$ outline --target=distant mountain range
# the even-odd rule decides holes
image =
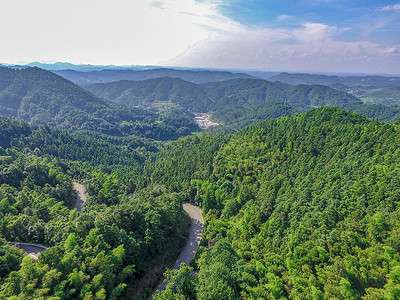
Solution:
[[[296,74],[282,73],[271,77],[267,80],[297,85],[298,84],[318,84],[330,86],[336,89],[347,92],[361,99],[364,103],[390,105],[400,105],[400,77],[392,76],[387,77],[381,76],[350,76],[346,77],[322,75],[310,74]]]
[[[281,100],[294,107],[305,109],[318,106],[339,105],[350,103],[362,103],[359,99],[346,93],[322,85],[301,85],[295,86],[287,84],[270,82],[265,80],[244,78],[200,84],[195,84],[181,79],[164,77],[139,81],[122,81],[87,85],[85,88],[97,95],[123,105],[147,108],[151,107],[156,108],[162,103],[181,107],[192,112],[201,112],[216,111],[223,108],[241,105],[254,106],[277,100]]]
[[[195,83],[202,83],[227,80],[229,79],[242,78],[256,78],[253,76],[242,73],[234,73],[222,71],[192,70],[181,70],[162,68],[157,69],[143,70],[139,71],[129,70],[107,70],[86,72],[82,72],[71,70],[53,71],[57,74],[79,85],[85,85],[93,83],[104,83],[123,80],[144,80],[153,78],[166,77],[178,78]]]
[[[165,77],[138,81],[125,81],[91,84],[84,87],[98,96],[126,106],[133,107],[150,108],[160,110],[170,107],[178,107],[191,112],[208,112],[212,114],[213,118],[233,130],[237,130],[243,127],[268,118],[275,118],[308,110],[314,107],[327,106],[335,106],[358,112],[372,118],[377,118],[383,121],[393,122],[400,116],[398,107],[374,106],[364,105],[361,100],[345,92],[322,85],[293,85],[276,82],[272,82],[259,79],[245,78],[199,84],[192,83],[176,78]]]
[[[110,70],[83,72],[68,70],[54,72],[64,75],[68,74],[82,84],[83,88],[56,74],[39,68],[29,68],[15,69],[0,67],[0,114],[24,119],[34,123],[43,123],[73,130],[91,130],[114,135],[135,135],[159,140],[174,138],[199,130],[193,119],[193,113],[198,112],[210,113],[214,119],[235,130],[267,118],[274,118],[308,110],[315,107],[326,106],[335,106],[357,112],[371,118],[375,118],[387,122],[393,122],[400,117],[400,106],[385,106],[380,104],[396,104],[396,93],[400,93],[400,88],[395,86],[373,90],[367,87],[371,94],[385,92],[386,102],[380,102],[373,99],[364,102],[378,105],[366,105],[358,98],[348,93],[350,88],[354,95],[365,87],[350,87],[340,83],[331,86],[302,84],[296,85],[259,79],[246,74],[214,71],[204,71],[157,69],[140,71],[124,70]],[[129,80],[83,85],[82,82],[89,82],[98,80],[111,81],[121,77],[146,78],[142,80]],[[388,80],[374,77],[376,82],[383,85]],[[328,77],[305,74],[321,81]],[[271,78],[275,80],[286,76],[280,74]]]
[[[270,81],[278,81],[284,83],[296,85],[301,84],[312,84],[327,85],[342,84],[348,86],[378,87],[387,87],[400,86],[400,77],[390,76],[392,77],[374,76],[352,76],[344,77],[324,75],[310,74],[301,73],[297,74],[281,73],[267,79]]]
[[[387,106],[400,105],[400,76],[357,75],[353,74],[345,75],[331,75],[317,74],[257,71],[253,70],[226,70],[212,69],[168,68],[156,66],[148,66],[130,65],[126,66],[104,65],[88,65],[90,64],[78,65],[64,62],[48,63],[33,62],[25,65],[21,65],[7,66],[19,69],[35,66],[52,71],[73,82],[81,86],[96,83],[105,83],[123,80],[132,80],[136,81],[164,77],[177,78],[194,83],[203,83],[230,80],[231,79],[246,78],[261,79],[295,85],[303,84],[312,85],[326,85],[338,90],[346,92],[361,99],[364,103],[371,104],[382,104]]]
[[[190,132],[198,130],[197,126],[192,120],[192,115],[184,110],[178,113],[168,112],[159,113],[140,108],[127,108],[98,97],[69,81],[49,71],[37,68],[27,68],[19,70],[0,67],[0,114],[2,115],[20,118],[35,123],[43,123],[64,128],[76,130],[91,130],[116,135],[136,135],[159,139],[165,139],[190,134]]]
[[[22,68],[32,67],[36,67],[51,71],[68,70],[72,70],[84,72],[92,71],[109,70],[140,70],[160,68],[156,66],[149,66],[131,65],[127,66],[105,65],[78,64],[74,64],[66,62],[45,63],[35,62],[24,64],[18,65],[8,64],[0,65],[5,67],[21,69]]]

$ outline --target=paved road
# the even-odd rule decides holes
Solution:
[[[25,254],[37,260],[41,252],[47,249],[47,247],[40,244],[22,243],[15,242],[11,242],[11,245],[12,244],[18,248],[24,250]],[[73,182],[74,189],[76,193],[77,197],[75,207],[79,213],[81,211],[83,203],[87,200],[86,195],[84,191],[84,187],[83,185],[76,182]]]
[[[20,249],[24,250],[24,251],[26,255],[32,257],[30,258],[38,259],[39,256],[41,252],[49,248],[45,246],[40,244],[22,243],[16,242],[12,242],[10,243]]]
[[[84,187],[83,185],[76,182],[73,182],[74,189],[77,195],[77,197],[75,207],[79,213],[81,211],[83,203],[85,202],[87,198],[85,193],[84,191]]]
[[[202,215],[202,211],[197,207],[193,205],[188,203],[184,203],[183,206],[184,211],[188,214],[191,219],[191,224],[189,237],[178,259],[175,263],[172,269],[179,269],[182,262],[188,266],[195,256],[198,249],[203,232],[203,228],[204,224]],[[148,299],[152,299],[153,295],[165,289],[167,282],[163,281],[158,285],[156,289],[153,293]]]

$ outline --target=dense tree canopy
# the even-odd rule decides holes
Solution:
[[[199,129],[193,121],[191,114],[182,112],[167,115],[144,109],[122,107],[105,99],[101,99],[71,82],[51,72],[36,68],[30,68],[18,70],[0,67],[0,115],[16,117],[35,123],[51,125],[74,130],[89,130],[117,136],[135,135],[160,140],[168,140],[187,135]]]
[[[197,299],[219,299],[220,295],[225,295],[225,299],[305,298],[368,299],[396,299],[400,295],[397,274],[400,267],[399,221],[400,209],[398,204],[400,185],[400,140],[397,125],[386,125],[334,108],[324,108],[311,111],[302,115],[267,121],[246,128],[214,148],[204,161],[199,161],[198,170],[203,169],[205,173],[194,172],[190,186],[178,176],[169,177],[171,187],[178,185],[188,190],[187,197],[202,205],[206,224],[203,246],[197,264],[200,271],[195,290]],[[201,149],[186,139],[187,147],[180,150],[183,156]],[[172,155],[176,161],[174,149],[165,149],[165,156]],[[161,168],[170,167],[163,162],[170,160],[166,157],[158,163]],[[188,163],[180,169],[191,168],[192,162]]]
[[[147,131],[149,123],[139,121],[136,126],[144,126],[141,136],[116,136],[90,131],[71,131],[1,117],[0,126],[0,298],[29,299],[127,299],[143,276],[168,253],[178,249],[184,241],[186,218],[181,205],[185,200],[202,206],[205,219],[205,231],[196,260],[192,266],[184,266],[178,271],[166,271],[170,284],[156,299],[396,299],[400,297],[400,159],[399,120],[390,126],[334,107],[313,109],[303,114],[288,116],[305,108],[290,98],[272,100],[265,104],[265,93],[277,94],[279,85],[255,80],[241,79],[228,82],[205,84],[223,92],[219,118],[237,118],[237,129],[264,118],[286,116],[279,119],[267,120],[245,128],[234,134],[195,135],[164,143],[148,139],[155,136],[162,141],[162,133],[176,137],[191,131],[185,124],[192,116],[183,110],[167,110],[158,112],[154,124],[163,131]],[[299,86],[294,89],[297,99],[305,99],[310,106],[326,105],[327,98],[377,118],[376,110],[394,122],[397,112],[387,110],[382,106],[365,106],[352,98],[342,102],[341,94],[319,86]],[[11,241],[42,243],[50,247],[36,260],[23,256],[21,251],[10,245]],[[81,213],[73,209],[75,197],[72,188],[72,179],[83,182],[89,197]],[[9,87],[11,83],[5,80],[0,88]],[[117,126],[132,126],[127,121]],[[195,268],[199,276],[191,275]]]

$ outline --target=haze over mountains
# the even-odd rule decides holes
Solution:
[[[294,73],[292,74],[284,72],[277,75],[267,78],[271,81],[279,81],[279,82],[297,85],[298,84],[315,84],[326,85],[341,84],[349,86],[358,86],[379,87],[383,87],[400,86],[400,77],[392,76],[386,76],[388,77],[380,76],[339,76],[323,75],[300,73]]]
[[[179,78],[188,81],[196,83],[200,83],[226,80],[236,78],[254,78],[253,76],[242,73],[233,73],[225,71],[192,70],[181,70],[162,68],[160,69],[154,69],[138,71],[128,70],[106,70],[98,71],[82,72],[71,70],[54,71],[54,72],[79,85],[86,85],[92,83],[108,82],[122,80],[144,80],[152,78],[167,77]]]

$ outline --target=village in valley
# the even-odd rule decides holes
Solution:
[[[200,128],[205,129],[221,125],[220,123],[213,122],[209,120],[210,115],[203,113],[195,113],[195,117],[194,121],[197,123]]]

